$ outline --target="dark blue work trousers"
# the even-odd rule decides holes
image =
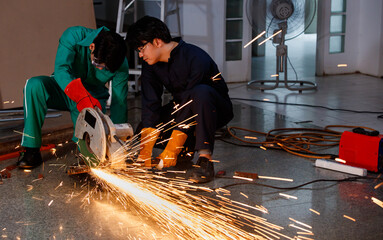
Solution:
[[[184,132],[188,134],[188,138],[184,146],[190,149],[194,147],[194,150],[209,149],[212,153],[214,149],[214,138],[216,130],[226,125],[233,117],[233,110],[231,100],[219,94],[213,87],[204,84],[200,84],[182,94],[182,99],[178,99],[178,101],[172,102],[162,107],[161,112],[161,119],[164,124],[175,118],[175,124],[178,124],[189,118],[189,120],[184,122],[184,124],[192,123],[190,128],[186,129],[178,126],[176,129]],[[171,131],[167,131],[166,134],[162,134],[162,139],[165,139],[170,136]],[[178,104],[178,111],[174,108],[175,104]],[[192,102],[184,106],[183,105],[191,100],[194,100]],[[196,124],[193,124],[194,120]],[[195,117],[190,118],[195,115]]]

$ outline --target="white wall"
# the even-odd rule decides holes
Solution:
[[[358,46],[357,58],[358,60],[358,70],[362,73],[371,75],[376,76],[383,76],[383,1],[379,0],[364,0],[359,2],[359,33],[357,37],[359,41]]]
[[[183,39],[187,42],[197,45],[203,49],[214,59],[217,64],[219,69],[222,71],[224,70],[224,58],[225,24],[225,10],[224,0],[183,0],[181,6],[181,22]]]
[[[225,61],[225,54],[223,58],[225,65],[223,73],[226,81],[229,82],[247,82],[251,81],[251,69],[252,65],[251,58],[251,45],[246,48],[241,47],[242,53],[242,59],[234,61]],[[243,33],[242,40],[242,46],[248,43],[252,38],[252,29],[248,20],[246,14],[247,1],[243,1],[243,18],[242,35]],[[225,18],[223,18],[224,26],[223,32],[225,33]],[[221,41],[225,44],[225,36]],[[220,1],[223,2],[225,1]]]
[[[331,0],[318,1],[318,9],[317,60],[316,75],[336,74],[353,73],[358,72],[379,77],[383,77],[383,4],[381,0],[347,0],[345,46],[344,53],[329,54],[330,18]],[[339,64],[347,64],[346,68],[340,68],[336,66]]]
[[[225,23],[226,9],[225,0],[183,0],[181,6],[181,22],[183,38],[186,42],[192,43],[200,47],[209,53],[210,56],[214,59],[226,82],[245,82],[250,81],[251,69],[251,47],[242,50],[242,61],[225,61],[225,39],[226,29]],[[251,40],[251,29],[244,13],[243,22],[243,42],[244,44]]]

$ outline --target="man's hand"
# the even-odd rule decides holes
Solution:
[[[93,108],[97,106],[100,109],[102,109],[100,103],[96,98],[92,97],[90,93],[86,90],[82,83],[80,78],[77,78],[69,83],[65,89],[65,94],[72,100],[77,103],[77,108],[80,113],[84,108]]]
[[[172,134],[164,150],[156,159],[160,160],[159,164],[157,166],[158,170],[159,169],[175,166],[177,162],[177,158],[179,154],[182,150],[184,144],[187,138],[187,134],[178,130],[173,130]]]

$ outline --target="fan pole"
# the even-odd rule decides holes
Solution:
[[[249,82],[248,85],[249,86],[253,84],[255,85],[250,88],[262,90],[262,92],[265,90],[272,90],[278,88],[280,79],[280,73],[284,73],[284,85],[288,90],[295,91],[299,91],[300,94],[304,90],[316,90],[317,88],[316,83],[308,81],[292,81],[288,80],[287,67],[287,54],[288,52],[287,45],[285,45],[285,36],[287,28],[287,22],[278,23],[279,29],[274,31],[275,32],[282,30],[281,33],[276,35],[273,39],[273,43],[277,43],[276,50],[276,80],[254,80]],[[291,87],[295,84],[299,84],[299,87]],[[267,83],[275,83],[271,86],[266,84]],[[290,82],[293,85],[289,85]]]

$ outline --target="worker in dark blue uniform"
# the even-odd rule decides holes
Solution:
[[[194,45],[186,43],[180,38],[172,39],[168,28],[161,20],[149,16],[145,16],[130,27],[127,36],[127,41],[132,49],[136,49],[143,60],[141,80],[142,100],[142,118],[141,145],[139,160],[144,161],[150,161],[152,156],[152,150],[160,133],[171,130],[172,132],[164,150],[158,157],[160,161],[159,168],[175,166],[177,162],[177,157],[182,150],[187,139],[193,139],[195,143],[195,149],[200,154],[197,163],[198,167],[188,171],[189,180],[199,183],[210,181],[214,176],[214,168],[211,160],[214,147],[214,132],[228,123],[233,117],[232,104],[228,94],[228,88],[215,63],[205,51]],[[174,97],[170,104],[174,107],[162,106],[162,95],[165,87]],[[174,119],[173,125],[169,124],[163,127],[169,119]]]
[[[96,29],[78,26],[69,28],[61,35],[56,56],[54,73],[50,76],[38,76],[27,80],[24,89],[24,128],[21,145],[25,148],[25,152],[17,162],[18,168],[32,168],[42,164],[42,158],[39,150],[42,143],[41,130],[45,117],[48,108],[69,111],[74,125],[76,124],[77,117],[82,109],[96,106],[105,111],[106,102],[109,97],[108,89],[105,85],[111,81],[112,93],[111,110],[111,118],[114,123],[123,123],[127,121],[127,102],[129,69],[126,57],[126,44],[122,37],[104,27]]]

